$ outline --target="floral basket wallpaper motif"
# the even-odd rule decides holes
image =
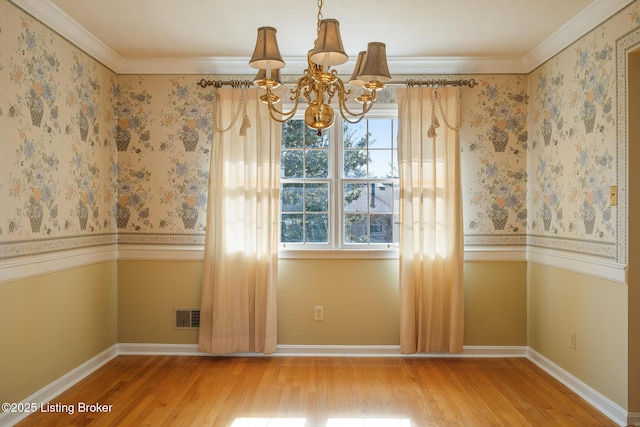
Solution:
[[[22,143],[17,149],[15,167],[22,172],[19,176],[12,176],[10,194],[14,198],[23,200],[22,205],[18,207],[16,211],[17,217],[9,224],[9,231],[14,232],[23,226],[23,221],[27,220],[29,224],[28,229],[33,233],[38,233],[42,230],[49,234],[54,230],[60,231],[57,197],[58,193],[58,182],[59,160],[54,151],[46,152],[42,144],[27,138],[26,132],[21,132]],[[45,227],[41,228],[45,219]]]
[[[532,109],[531,113],[538,121],[542,119],[542,126],[536,132],[532,142],[532,147],[534,150],[541,141],[545,146],[556,145],[563,136],[563,132],[565,121],[562,115],[566,104],[563,97],[558,96],[558,91],[564,84],[564,75],[560,72],[538,75],[537,87],[540,101],[544,107],[542,111],[539,109]]]
[[[55,76],[60,73],[60,63],[56,53],[46,47],[53,43],[55,36],[42,30],[38,32],[31,30],[30,21],[26,18],[21,20],[22,31],[18,37],[18,51],[11,72],[11,80],[21,87],[22,91],[18,94],[12,115],[19,114],[26,108],[32,125],[36,127],[45,126],[48,130],[60,128],[58,120],[59,112],[59,84]]]
[[[126,151],[131,148],[139,154],[143,151],[152,150],[150,128],[153,124],[153,119],[149,107],[152,97],[146,90],[139,87],[142,83],[142,78],[139,78],[137,84],[131,82],[127,85],[119,84],[112,89],[117,100],[117,123],[115,129],[115,140],[117,151]],[[130,146],[133,138],[133,144],[130,148]]]
[[[198,86],[190,79],[183,77],[171,78],[171,90],[168,96],[168,103],[167,108],[163,108],[161,112],[162,118],[161,125],[168,132],[166,141],[160,148],[164,150],[175,151],[177,145],[176,140],[180,141],[184,150],[188,152],[194,152],[198,148],[203,151],[207,151],[212,138],[213,92],[209,90],[204,90]]]
[[[91,130],[91,137],[99,136],[100,129],[100,124],[98,120],[98,111],[99,106],[98,102],[101,86],[94,74],[86,71],[87,66],[80,60],[82,53],[73,53],[74,62],[71,69],[75,86],[75,93],[71,93],[67,98],[67,103],[71,108],[76,110],[75,119],[77,127],[80,133],[80,141],[85,142],[89,140],[93,146],[96,142],[90,137],[89,131]]]
[[[208,178],[209,174],[208,169],[202,169],[201,162],[196,159],[189,162],[181,161],[179,157],[171,157],[172,166],[166,175],[171,186],[163,188],[161,202],[172,209],[167,211],[167,216],[159,222],[161,229],[180,227],[175,222],[176,215],[181,221],[182,227],[186,230],[194,230],[205,231],[204,218],[206,218]]]
[[[141,230],[149,227],[151,223],[149,203],[153,199],[148,184],[151,179],[151,172],[144,167],[139,168],[135,168],[126,162],[122,162],[119,166],[118,181],[118,191],[117,200],[115,206],[115,216],[118,229],[123,229],[129,226],[136,230]]]

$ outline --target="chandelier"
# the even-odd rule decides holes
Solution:
[[[336,70],[331,68],[345,63],[349,59],[343,47],[339,29],[339,22],[335,19],[323,19],[322,14],[323,0],[318,0],[317,36],[313,49],[306,54],[308,65],[303,74],[297,81],[296,87],[290,90],[293,107],[290,111],[280,111],[276,105],[281,99],[272,91],[281,85],[280,70],[286,65],[280,54],[276,37],[276,29],[272,27],[259,27],[254,52],[249,62],[250,67],[259,69],[253,83],[267,91],[259,98],[268,106],[271,117],[278,122],[285,122],[291,120],[297,111],[301,96],[306,99],[305,122],[307,126],[318,131],[318,135],[334,123],[335,115],[331,102],[336,97],[340,114],[348,123],[357,123],[370,111],[376,99],[376,93],[384,87],[384,83],[391,80],[386,59],[386,47],[384,43],[370,41],[366,50],[359,53],[353,73],[348,83],[352,86],[363,87],[366,91],[355,99],[362,105],[361,111],[353,112],[347,106],[348,97],[352,91],[345,89],[345,84],[338,76]]]

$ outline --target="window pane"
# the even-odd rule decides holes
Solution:
[[[392,183],[382,183],[378,182],[370,184],[370,196],[369,194],[370,201],[369,205],[372,212],[377,212],[394,213],[394,189]]]
[[[344,208],[345,212],[368,212],[368,184],[360,184],[348,183],[344,185]]]
[[[389,214],[384,215],[378,214],[372,214],[370,217],[370,243],[393,243],[393,215]]]
[[[281,191],[281,212],[303,212],[303,183],[283,183]]]
[[[283,149],[281,155],[281,178],[303,178],[303,152],[300,150],[287,150]]]
[[[399,178],[398,161],[398,154],[396,149],[394,149],[392,153],[392,160],[393,170],[392,172],[393,178]]]
[[[394,232],[393,243],[398,243],[399,241],[399,214],[396,214],[393,216],[394,220]]]
[[[281,221],[281,242],[303,242],[303,214],[283,214]]]
[[[366,120],[363,120],[361,123],[353,124],[345,123],[343,130],[343,145],[345,149],[366,148],[367,146],[367,127]]]
[[[308,212],[327,212],[329,204],[328,200],[329,194],[328,188],[328,184],[319,183],[317,184],[306,184],[305,204],[306,210]]]
[[[368,239],[367,232],[367,215],[361,214],[348,214],[344,216],[344,237],[345,243],[367,243]]]
[[[344,153],[344,165],[343,176],[347,178],[366,178],[367,170],[367,163],[369,160],[366,150],[346,150]]]
[[[310,214],[306,216],[306,241],[310,243],[327,243],[329,240],[328,224],[329,222],[328,218],[328,214]]]
[[[391,149],[393,146],[393,141],[394,137],[393,132],[393,120],[389,119],[372,119],[368,120],[369,142],[369,148],[382,148]]]
[[[392,156],[392,150],[369,150],[369,163],[368,174],[369,178],[391,178],[393,174],[392,167],[393,167]]]
[[[307,150],[306,153],[306,178],[327,178],[329,174],[329,165],[328,158],[329,160],[328,150]]]
[[[306,126],[302,120],[292,120],[282,124],[282,142],[281,146],[283,149],[288,148],[303,148],[303,131]]]
[[[305,135],[305,144],[307,148],[328,148],[329,142],[329,132],[323,132],[322,136],[318,136],[316,131],[305,126],[304,124],[305,130],[306,128]]]

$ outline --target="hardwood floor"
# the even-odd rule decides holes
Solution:
[[[18,426],[117,426],[332,427],[513,426],[615,426],[615,424],[557,381],[525,359],[299,358],[276,357],[266,358],[237,358],[174,356],[119,356],[49,403],[50,411],[34,413]],[[87,412],[87,409],[104,409],[105,413]],[[82,407],[96,403],[107,406]]]

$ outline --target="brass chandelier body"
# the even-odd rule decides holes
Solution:
[[[320,134],[322,130],[331,127],[335,119],[335,114],[331,102],[336,99],[341,116],[350,123],[357,123],[370,111],[376,99],[376,93],[384,87],[384,83],[391,80],[386,59],[386,47],[384,43],[370,42],[366,51],[359,53],[353,73],[349,82],[353,86],[361,86],[367,91],[355,100],[362,104],[361,111],[353,112],[347,106],[347,101],[351,91],[345,88],[345,84],[338,76],[336,70],[330,67],[344,64],[348,59],[343,47],[339,29],[339,22],[334,19],[323,19],[322,14],[323,0],[318,0],[317,35],[313,49],[308,52],[307,57],[308,66],[296,83],[296,87],[290,90],[293,109],[285,112],[278,109],[276,105],[281,99],[272,90],[280,86],[280,70],[285,64],[280,54],[276,37],[276,29],[272,27],[259,27],[255,50],[248,65],[259,69],[253,83],[267,91],[260,99],[268,106],[271,117],[278,122],[285,122],[293,118],[298,108],[301,96],[306,99],[305,124]]]

